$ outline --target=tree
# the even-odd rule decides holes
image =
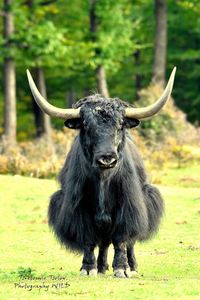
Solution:
[[[120,23],[125,25],[118,28],[118,34],[114,40],[118,42],[118,35],[121,39],[123,35],[122,44],[125,41],[123,50],[124,56],[119,59],[116,72],[110,72],[108,80],[109,79],[110,93],[128,101],[134,104],[134,100],[139,100],[139,94],[140,90],[146,87],[151,79],[152,75],[152,65],[153,45],[152,41],[154,36],[154,19],[152,5],[152,1],[144,0],[136,0],[133,2],[126,3],[126,5],[121,11],[124,13],[122,14],[124,21]],[[125,55],[126,51],[129,51],[129,55]],[[116,53],[115,59],[120,57]],[[131,47],[127,42],[131,42]],[[114,25],[115,30],[116,32],[116,25]],[[113,9],[109,11],[113,13]],[[116,20],[120,20],[118,16]]]
[[[130,8],[129,1],[119,0],[120,1],[109,0],[111,1],[106,0],[98,1],[92,0],[91,3],[90,13],[91,35],[92,40],[95,53],[94,57],[93,62],[96,67],[96,71],[99,90],[106,95],[108,95],[107,83],[106,78],[106,74],[114,74],[119,68],[124,58],[130,56],[134,49],[134,45],[132,42],[132,21],[130,17]]]
[[[199,52],[200,22],[200,2],[196,0],[169,1],[128,0],[94,0],[86,1],[78,0],[72,1],[34,0],[19,0],[12,3],[12,13],[15,17],[15,29],[7,44],[1,35],[0,40],[0,67],[4,67],[4,58],[9,57],[15,61],[17,72],[17,97],[21,100],[17,102],[18,112],[18,136],[20,140],[34,135],[34,122],[31,104],[31,95],[25,75],[26,68],[30,68],[39,87],[37,75],[41,78],[45,77],[48,89],[48,97],[56,106],[65,107],[78,99],[98,90],[108,96],[108,85],[110,95],[118,97],[134,104],[139,91],[146,88],[153,77],[159,84],[159,73],[162,69],[161,82],[164,82],[166,53],[165,46],[159,50],[158,43],[154,45],[155,32],[163,26],[157,25],[165,20],[158,11],[156,20],[152,4],[155,1],[155,7],[166,10],[166,2],[168,6],[168,62],[166,70],[167,77],[174,65],[178,66],[175,86],[173,93],[175,103],[185,111],[190,121],[199,124],[200,116],[199,64],[200,58]],[[62,127],[62,121],[51,119],[52,124],[58,128]],[[3,108],[3,99],[2,90],[0,90],[0,114]],[[157,34],[157,42],[165,41],[161,46],[165,45],[166,39]],[[30,16],[30,9],[27,5],[28,1],[33,2],[34,6]],[[152,73],[152,65],[155,60],[155,67],[154,77]],[[0,31],[3,32],[3,23],[0,22]],[[104,88],[100,88],[101,84],[97,82],[105,82]],[[164,2],[164,8],[156,5]],[[0,81],[4,80],[0,73]],[[3,132],[1,123],[0,132]],[[38,72],[39,68],[44,74]],[[162,57],[162,63],[158,62]],[[5,13],[0,11],[1,16]]]
[[[46,114],[43,113],[38,106],[32,96],[33,110],[34,115],[36,130],[36,137],[40,137],[44,135],[50,142],[51,139],[51,124],[50,117]],[[43,97],[47,98],[46,88],[44,74],[43,69],[40,67],[35,67],[34,71],[36,80],[36,83],[39,90]],[[30,20],[32,19],[34,8],[34,4],[35,4],[34,0],[28,0],[27,3],[28,6],[30,11]]]
[[[51,128],[50,117],[46,114],[43,113],[36,103],[34,99],[33,100],[33,108],[35,120],[36,127],[36,131],[37,137],[40,137],[44,135],[50,142],[51,139]],[[45,82],[44,73],[42,68],[39,67],[34,69],[35,73],[35,81],[38,88],[38,89],[44,98],[47,99],[46,87]]]
[[[4,0],[3,15],[3,28],[4,46],[6,50],[6,55],[4,56],[3,69],[4,91],[4,132],[6,141],[8,144],[12,144],[16,142],[16,83],[15,64],[14,60],[12,56],[12,38],[14,31],[14,21],[12,11],[12,0]]]
[[[169,12],[170,10],[169,19],[169,55],[170,69],[175,65],[178,65],[174,93],[175,104],[182,109],[186,114],[189,121],[195,123],[198,127],[200,124],[200,84],[199,86],[200,78],[200,4],[199,0],[194,0],[186,1],[188,0],[177,1],[169,0]]]
[[[109,97],[109,95],[106,78],[106,73],[104,65],[99,63],[96,68],[97,83],[98,91],[103,95],[106,97]],[[97,0],[91,0],[90,17],[90,22],[91,38],[94,44],[96,44],[97,40],[98,22],[96,11]],[[95,49],[95,56],[99,56],[101,52],[101,48],[97,47]]]
[[[49,20],[48,16],[49,12],[48,7],[50,3],[43,1],[39,2],[34,0],[28,0],[27,2],[21,1],[18,2],[15,7],[15,13],[17,17],[17,28],[15,36],[15,42],[18,47],[17,56],[17,60],[20,67],[24,66],[24,72],[26,68],[31,68],[33,73],[35,74],[35,80],[39,90],[44,97],[47,97],[44,73],[44,68],[54,68],[58,61],[63,59],[68,51],[65,42],[65,30],[57,28],[53,22]],[[40,111],[37,105],[33,101],[33,110],[35,119],[36,131],[37,136],[45,135],[49,141],[50,140],[51,130],[51,125],[49,116]]]
[[[138,94],[141,88],[141,84],[142,78],[140,74],[136,73],[134,78],[135,84],[136,96],[136,100],[139,100],[139,94]],[[135,67],[137,68],[140,64],[140,51],[138,50],[137,49],[134,53],[134,57]]]
[[[156,28],[155,41],[154,52],[154,56],[153,75],[153,79],[152,81],[157,84],[159,84],[163,87],[165,83],[166,62],[167,40],[167,15],[166,0],[155,0],[155,8]]]

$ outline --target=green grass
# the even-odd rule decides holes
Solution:
[[[163,220],[159,234],[150,241],[145,243],[136,245],[136,255],[139,267],[139,277],[135,278],[119,279],[113,277],[111,268],[107,275],[94,278],[84,278],[79,276],[79,270],[81,263],[82,257],[65,251],[58,243],[48,228],[46,214],[49,195],[58,188],[54,180],[41,180],[16,176],[0,176],[1,205],[0,228],[0,300],[55,299],[85,299],[89,300],[98,299],[139,299],[150,300],[159,299],[163,300],[167,299],[180,300],[193,299],[200,300],[200,183],[193,185],[178,183],[181,176],[196,177],[200,172],[196,166],[194,169],[174,170],[168,171],[165,178],[167,185],[160,187],[166,201],[166,214]],[[109,257],[109,264],[112,264],[113,250],[110,246]],[[18,283],[24,284],[24,288],[14,287]],[[43,285],[47,286],[40,289],[35,285]],[[67,281],[68,288],[64,285]]]
[[[173,185],[185,187],[200,187],[200,168],[198,164],[194,165],[190,166],[192,167],[174,168],[168,169],[161,172],[162,176],[162,182],[166,184],[164,185]]]

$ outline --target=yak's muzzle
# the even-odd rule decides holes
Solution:
[[[95,162],[98,167],[103,168],[112,168],[116,166],[118,159],[118,158],[115,152],[107,152],[109,153],[102,154],[95,157]]]

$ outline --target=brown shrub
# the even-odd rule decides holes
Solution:
[[[48,178],[54,176],[58,173],[62,165],[71,146],[72,141],[76,133],[70,130],[59,131],[61,132],[53,131],[52,134],[52,142],[50,142],[44,138],[37,139],[33,141],[24,142],[8,147],[2,142],[0,146],[0,173],[4,174],[8,173],[12,174],[16,174],[29,176],[41,178]]]

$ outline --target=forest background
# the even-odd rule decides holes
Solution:
[[[43,177],[51,177],[57,173],[69,149],[75,133],[63,128],[63,122],[49,118],[41,112],[31,97],[25,71],[29,68],[40,91],[54,105],[60,107],[71,107],[78,99],[95,92],[125,100],[138,107],[152,103],[158,98],[173,67],[177,65],[177,71],[172,99],[160,115],[143,122],[138,130],[133,132],[134,137],[139,145],[147,164],[155,173],[172,164],[178,167],[199,160],[200,88],[200,2],[196,0],[153,0],[119,0],[61,1],[51,0],[0,0],[0,13],[2,22],[0,24],[0,61],[2,89],[0,91],[0,172]]]

